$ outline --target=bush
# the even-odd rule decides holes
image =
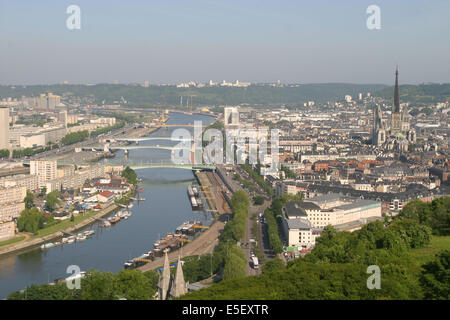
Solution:
[[[45,223],[47,219],[46,219],[45,215],[36,208],[30,209],[25,209],[20,215],[17,222],[17,226],[20,232],[24,231],[27,232],[36,233],[38,230],[43,228]]]

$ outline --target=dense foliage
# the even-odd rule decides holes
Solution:
[[[33,208],[29,209],[26,209],[22,211],[17,221],[17,227],[20,232],[26,231],[24,232],[36,233],[40,229],[44,228],[44,223],[48,220],[44,213],[40,212],[37,208]]]
[[[298,177],[298,174],[297,174],[291,170],[287,167],[283,166],[281,166],[281,170],[285,173],[285,177],[288,179],[294,179]]]
[[[302,201],[302,195],[293,195],[285,194],[278,197],[273,200],[271,206],[267,208],[264,214],[266,221],[270,246],[274,253],[281,253],[283,250],[283,244],[281,240],[279,235],[283,232],[282,227],[282,209],[285,204],[290,201]]]
[[[10,154],[10,151],[7,149],[0,149],[0,158],[8,158]]]
[[[430,241],[431,228],[415,220],[406,218],[399,218],[386,225],[380,221],[371,222],[358,231],[351,232],[339,232],[332,226],[325,227],[312,252],[301,258],[289,262],[287,267],[275,259],[266,263],[261,276],[230,280],[215,284],[209,288],[187,294],[182,299],[327,299],[448,299],[450,282],[449,273],[449,251],[445,251],[438,255],[436,259],[423,265],[423,269],[413,253],[419,248],[427,247]],[[381,271],[381,289],[368,289],[367,280],[370,275],[367,271],[369,265],[378,265]],[[281,205],[284,199],[280,199]]]
[[[47,194],[46,199],[46,206],[49,211],[52,212],[61,204],[61,202],[58,197],[60,196],[60,194],[59,192],[55,190]]]
[[[89,132],[86,130],[82,130],[84,131],[80,131],[67,134],[66,136],[61,139],[62,144],[67,145],[69,145],[80,142],[84,140],[89,136]]]
[[[16,149],[13,150],[13,155],[12,153],[13,158],[20,158],[26,156],[31,156],[44,152],[51,150],[57,147],[57,144],[51,144],[45,147],[34,148]]]
[[[158,275],[154,272],[143,273],[138,270],[127,269],[123,270],[116,274],[94,270],[87,272],[86,277],[81,280],[80,289],[69,289],[65,283],[58,283],[54,285],[33,285],[27,288],[22,292],[17,291],[12,293],[8,296],[8,300],[115,300],[119,299],[136,300],[147,300],[153,297],[157,289]]]
[[[249,204],[248,196],[246,192],[241,189],[233,194],[231,201],[231,205],[233,216],[231,220],[227,222],[225,226],[222,234],[220,238],[221,240],[226,241],[232,240],[236,242],[241,240],[244,236],[245,232],[245,227],[248,216]]]
[[[126,178],[127,182],[134,185],[137,185],[137,175],[134,170],[128,166],[123,170],[122,175],[122,177]]]
[[[256,195],[253,199],[254,203],[254,205],[263,205],[264,203],[264,197],[263,197],[259,195],[257,197]]]
[[[190,257],[185,258],[185,262],[183,270],[186,281],[195,282],[208,278],[213,274],[218,274],[223,272],[223,278],[229,278],[245,276],[245,269],[247,264],[243,250],[235,244],[244,236],[246,221],[248,216],[249,204],[248,194],[241,190],[233,194],[231,201],[231,205],[233,214],[232,219],[228,221],[224,228],[223,232],[219,239],[219,243],[212,254]]]
[[[31,191],[27,189],[26,193],[26,197],[24,199],[25,207],[26,209],[30,209],[34,207],[34,195]]]
[[[256,170],[253,170],[250,165],[246,164],[242,164],[241,166],[257,184],[270,196],[274,196],[274,193],[273,189],[264,179],[260,174],[259,167],[259,165]]]
[[[404,207],[398,216],[394,217],[394,219],[401,219],[405,218],[412,219],[430,227],[434,235],[450,235],[450,197],[443,197],[433,200],[432,202],[426,203],[418,199],[410,202]]]
[[[424,297],[427,299],[441,299],[446,300],[450,299],[450,250],[446,250],[436,255],[436,258],[423,266],[424,271],[422,273],[420,279],[424,292]]]
[[[402,85],[399,87],[400,95],[400,99],[405,101],[425,103],[434,102],[446,101],[450,96],[450,84],[420,84],[418,85]],[[377,91],[374,94],[375,97],[381,97],[387,99],[393,99],[393,95],[394,91],[392,87]]]

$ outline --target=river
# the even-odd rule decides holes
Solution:
[[[131,217],[109,228],[99,228],[96,224],[86,228],[95,230],[95,234],[86,241],[51,248],[44,251],[37,249],[24,253],[0,258],[0,299],[6,298],[11,292],[23,289],[32,284],[41,284],[51,282],[58,278],[64,278],[70,275],[66,273],[68,265],[78,265],[82,271],[93,269],[104,271],[119,272],[122,268],[125,261],[153,249],[153,243],[167,233],[174,232],[175,228],[187,220],[199,220],[208,225],[213,221],[210,214],[203,211],[192,211],[187,194],[187,186],[196,180],[191,170],[167,168],[151,169],[141,169],[137,171],[138,177],[142,179],[142,185],[145,191],[140,195],[147,200],[133,205]],[[111,163],[141,163],[170,162],[170,151],[154,149],[131,150],[126,159],[123,151],[117,152],[115,159],[103,160]],[[214,121],[214,117],[199,115],[190,115],[179,113],[171,113],[170,119],[166,124],[192,124],[194,120],[208,125]],[[149,135],[153,137],[170,137],[171,133],[176,127],[160,129]],[[153,140],[139,143],[154,145],[174,145],[178,143],[165,140]]]

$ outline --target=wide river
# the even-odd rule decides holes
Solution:
[[[14,291],[23,289],[32,284],[41,284],[51,282],[58,278],[64,278],[70,275],[66,273],[68,265],[78,265],[82,271],[93,269],[116,272],[121,270],[125,261],[153,249],[153,243],[167,233],[174,232],[175,228],[187,220],[199,220],[208,225],[212,222],[210,214],[203,211],[192,211],[190,202],[187,196],[187,186],[196,180],[191,170],[167,168],[151,169],[141,169],[137,171],[138,177],[143,180],[142,185],[145,191],[140,195],[147,200],[133,205],[131,217],[109,228],[100,228],[96,224],[86,228],[95,230],[94,236],[85,241],[51,248],[44,251],[39,249],[16,255],[0,258],[0,299],[6,298],[8,294]],[[123,151],[117,152],[115,158],[108,161],[110,163],[152,163],[159,162],[166,163],[170,162],[170,151],[158,149],[140,149],[131,151],[126,159]],[[166,124],[193,124],[194,120],[209,124],[214,121],[213,117],[198,115],[188,115],[180,113],[171,113],[170,119]],[[171,132],[178,127],[172,127],[167,129],[162,128],[149,135],[153,137],[171,137]],[[142,145],[174,145],[178,143],[166,140],[152,140],[139,143]]]

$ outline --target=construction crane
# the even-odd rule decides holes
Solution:
[[[190,97],[190,113],[194,112],[193,111],[192,106],[193,105],[192,98],[196,96],[197,95],[191,95],[187,97]]]

